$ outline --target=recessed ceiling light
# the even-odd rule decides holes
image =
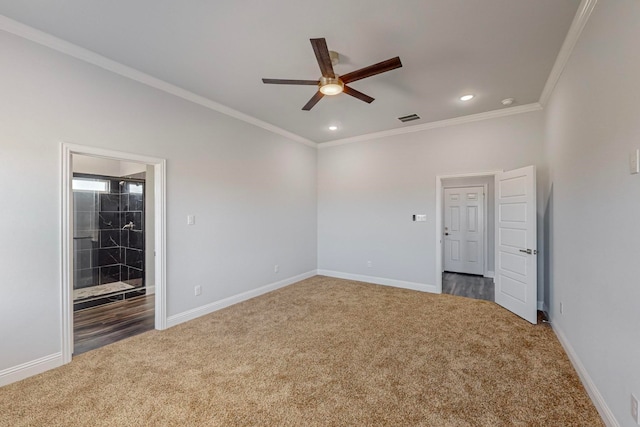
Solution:
[[[329,130],[334,131],[335,131],[339,128],[335,125],[331,125],[330,127],[329,125]]]
[[[468,101],[474,98],[474,95],[472,94],[468,94],[460,97],[460,100],[463,101]]]

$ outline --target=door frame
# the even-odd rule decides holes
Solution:
[[[435,245],[436,245],[435,252],[436,293],[442,293],[443,252],[442,246],[443,244],[442,234],[443,218],[443,180],[454,178],[491,177],[495,177],[496,174],[504,172],[501,170],[489,170],[491,171],[464,173],[441,175],[437,175],[435,179],[436,194],[435,195],[435,204],[436,208],[435,217],[435,230],[436,234]],[[485,241],[484,245],[485,255],[485,271],[486,273],[487,253],[487,198],[486,196],[484,201],[485,209]]]
[[[155,255],[155,329],[162,330],[167,328],[166,315],[166,163],[165,159],[118,151],[63,142],[61,146],[62,151],[61,162],[61,190],[62,202],[61,217],[62,221],[61,236],[62,247],[61,266],[61,291],[60,295],[61,317],[61,338],[62,360],[63,364],[71,362],[74,344],[73,335],[73,208],[72,204],[73,200],[72,189],[73,167],[72,155],[79,155],[144,164],[154,168],[154,210],[155,224],[154,233],[155,243],[154,247]]]

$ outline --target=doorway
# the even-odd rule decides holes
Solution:
[[[445,183],[451,180],[464,180],[485,177],[494,183],[494,203],[490,203],[494,208],[494,218],[487,221],[488,226],[493,226],[493,230],[486,234],[494,237],[493,250],[485,250],[486,258],[493,254],[493,263],[488,262],[484,277],[495,277],[495,302],[517,315],[534,324],[537,324],[537,293],[536,186],[536,173],[535,166],[527,166],[505,172],[495,171],[443,176],[436,176],[436,236],[440,236],[436,241],[436,284],[442,293],[443,273],[444,233],[443,218],[444,214],[443,199]]]
[[[494,260],[493,254],[494,246],[494,175],[477,175],[475,176],[454,176],[441,179],[442,205],[441,216],[442,220],[441,243],[442,258],[441,283],[443,293],[477,299],[494,301],[494,284],[493,280]]]
[[[146,194],[147,177],[153,182],[153,170],[147,171],[148,165],[79,155],[73,155],[73,177],[72,181],[73,203],[73,266],[74,356],[154,328],[154,290],[153,269],[148,273],[146,266],[146,254],[153,250],[153,227],[147,227],[153,213],[153,193]]]
[[[63,205],[62,328],[63,363],[69,363],[73,354],[78,354],[150,328],[166,329],[165,300],[165,160],[127,153],[63,143]]]
[[[486,185],[473,187],[451,187],[444,182],[443,200],[444,212],[444,252],[443,256],[444,262],[444,271],[455,273],[460,273],[483,276],[485,272],[486,247],[484,243],[486,239],[485,209]]]

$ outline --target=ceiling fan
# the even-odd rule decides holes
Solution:
[[[339,76],[334,73],[331,56],[324,38],[310,39],[322,75],[319,80],[263,79],[263,83],[268,84],[311,85],[317,85],[319,88],[315,95],[314,95],[301,110],[309,111],[324,95],[336,95],[343,92],[365,102],[370,103],[374,101],[373,98],[346,85],[346,84],[398,68],[403,66],[398,56],[394,58]]]

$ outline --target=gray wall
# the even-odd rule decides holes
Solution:
[[[637,337],[640,323],[640,250],[635,238],[640,232],[640,175],[628,174],[628,153],[640,147],[640,58],[636,52],[640,33],[640,3],[636,0],[599,0],[546,110],[399,136],[315,150],[139,84],[0,31],[0,161],[0,199],[0,237],[12,245],[0,245],[2,296],[0,303],[0,371],[60,351],[60,141],[64,141],[168,158],[168,310],[171,315],[316,268],[328,270],[431,284],[435,279],[435,176],[537,165],[538,171],[539,248],[549,267],[543,275],[554,328],[562,335],[620,425],[634,426],[629,413],[629,393],[640,395],[640,341]],[[413,213],[428,213],[427,223],[411,222]],[[196,227],[186,227],[185,215],[196,214]],[[203,296],[193,297],[193,285],[203,286]],[[275,262],[281,266],[279,276],[272,273]]]
[[[0,300],[0,371],[60,352],[61,190],[61,141],[167,158],[167,308],[169,316],[316,269],[316,150],[253,126],[135,82],[4,32],[0,32],[0,161],[0,180],[4,183],[0,189],[0,241],[13,243],[0,245],[2,296]],[[187,214],[196,214],[196,226],[186,226]],[[194,296],[194,285],[202,285],[202,296]],[[280,264],[280,273],[274,273],[274,264]]]
[[[546,209],[548,216],[545,226],[551,238],[548,247],[550,263],[549,278],[551,314],[554,328],[563,334],[620,425],[630,427],[635,425],[630,415],[630,393],[640,397],[640,287],[640,175],[629,175],[628,155],[640,147],[640,58],[638,51],[640,36],[640,2],[636,0],[600,0],[597,5],[578,42],[566,69],[554,92],[546,110],[546,147],[551,169],[551,177]],[[560,301],[564,308],[562,315],[559,310]]]
[[[508,170],[534,164],[543,171],[543,112],[532,112],[507,117],[356,143],[320,148],[318,160],[318,269],[409,282],[433,286],[436,280],[435,261],[436,242],[435,221],[435,176],[499,170]],[[427,213],[427,222],[412,222],[411,214]],[[372,267],[367,267],[368,260],[372,261]]]

